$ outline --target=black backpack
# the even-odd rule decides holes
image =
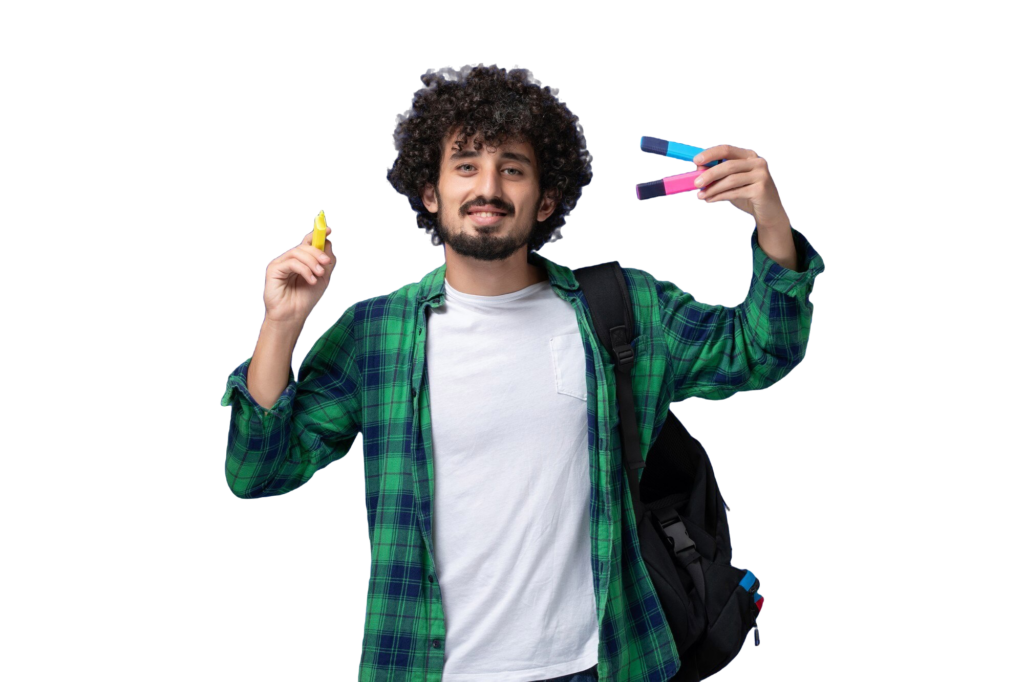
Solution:
[[[726,509],[707,454],[670,410],[645,459],[641,457],[631,379],[634,356],[630,345],[634,332],[632,308],[626,283],[618,261],[574,269],[589,306],[599,338],[614,357],[624,464],[636,517],[641,553],[673,635],[683,665],[669,682],[689,682],[704,679],[723,669],[739,652],[751,627],[755,633],[755,646],[760,644],[756,620],[764,600],[757,592],[760,584],[752,572],[731,566],[731,545]],[[638,482],[639,468],[646,468],[642,480]]]

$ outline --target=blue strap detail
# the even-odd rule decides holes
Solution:
[[[752,572],[748,570],[741,580],[740,585],[744,590],[748,590],[755,582],[756,578]]]

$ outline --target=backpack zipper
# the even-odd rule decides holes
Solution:
[[[760,642],[758,626],[756,620],[758,614],[755,606],[754,625],[754,634],[755,646],[759,646]],[[756,576],[754,581],[748,589],[748,593],[753,597],[755,596],[760,585]]]

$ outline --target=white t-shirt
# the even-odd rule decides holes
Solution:
[[[590,548],[590,479],[584,347],[573,307],[554,293],[548,280],[499,296],[471,295],[454,290],[445,280],[446,300],[428,315],[426,351],[435,478],[433,540],[446,627],[443,682],[531,682],[584,670],[598,663],[598,634]]]

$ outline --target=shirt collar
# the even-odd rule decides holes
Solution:
[[[546,258],[535,251],[529,251],[527,255],[528,263],[543,267],[547,273],[551,285],[569,291],[578,289],[579,285],[571,269],[556,263]],[[419,281],[418,301],[428,300],[443,295],[446,270],[446,262],[426,275]]]

